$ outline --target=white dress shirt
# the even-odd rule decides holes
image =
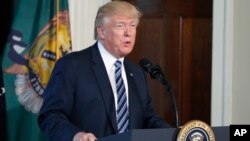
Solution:
[[[104,46],[98,40],[98,48],[99,50],[103,61],[107,72],[109,77],[109,79],[112,87],[115,103],[115,107],[117,111],[117,94],[115,78],[115,67],[114,62],[115,64],[116,60],[120,60],[122,63],[122,69],[121,67],[122,74],[122,78],[124,82],[125,86],[127,101],[127,107],[128,105],[128,86],[126,74],[125,69],[123,64],[124,58],[125,57],[117,59],[118,58],[116,58],[106,50]]]

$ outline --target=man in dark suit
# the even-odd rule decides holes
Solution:
[[[150,98],[148,94],[146,79],[143,70],[138,66],[125,58],[133,49],[136,35],[136,30],[141,14],[133,5],[123,1],[112,1],[99,8],[95,22],[95,37],[97,41],[94,45],[82,51],[70,53],[59,60],[56,64],[44,94],[44,102],[39,115],[38,122],[41,129],[51,140],[60,141],[93,141],[101,137],[125,132],[130,129],[155,128],[166,128],[170,126],[156,114],[152,106]]]

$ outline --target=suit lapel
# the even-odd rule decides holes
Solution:
[[[104,64],[97,46],[97,44],[95,44],[95,45],[92,49],[92,55],[93,67],[94,73],[100,89],[101,90],[101,94],[103,98],[105,105],[106,112],[108,113],[109,118],[116,133],[118,133],[116,118],[114,99],[113,93],[109,79],[108,75],[105,68]]]
[[[135,78],[133,77],[136,77],[127,61],[125,59],[124,62],[126,73],[128,83],[129,95],[129,128],[131,129],[136,128],[136,117],[138,117],[138,113],[137,112],[133,112],[135,107],[136,109],[138,106],[138,98],[136,94],[136,89]]]

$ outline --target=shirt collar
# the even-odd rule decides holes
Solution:
[[[99,50],[105,65],[105,67],[106,65],[109,69],[110,65],[113,65],[117,59],[118,60],[120,60],[123,64],[124,58],[124,57],[118,59],[114,57],[111,53],[109,53],[99,40],[98,42],[98,48]]]

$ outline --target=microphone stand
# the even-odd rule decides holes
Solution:
[[[172,91],[172,88],[168,82],[165,78],[163,73],[162,72],[160,65],[156,65],[155,70],[155,71],[151,77],[155,79],[160,81],[165,87],[168,93],[170,94],[172,102],[173,102],[174,114],[176,127],[178,128],[179,126],[179,118],[178,109],[174,95]]]

